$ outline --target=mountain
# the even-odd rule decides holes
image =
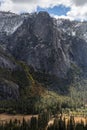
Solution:
[[[25,95],[24,92],[28,89],[30,93],[30,87],[28,88],[26,87],[30,86],[34,86],[34,91],[31,92],[35,92],[38,88],[41,91],[40,96],[44,95],[43,94],[42,90],[46,92],[48,90],[52,92],[54,91],[58,93],[66,96],[69,95],[71,88],[75,87],[75,91],[80,93],[81,94],[85,89],[85,93],[87,89],[86,84],[87,86],[87,68],[86,70],[87,62],[87,22],[72,21],[63,19],[55,19],[50,16],[47,12],[42,12],[31,14],[27,14],[29,13],[19,15],[9,12],[0,12],[0,99],[15,99],[19,99]],[[39,86],[39,88],[36,87]]]
[[[61,20],[61,24],[57,19],[56,21],[52,18],[45,12],[40,12],[34,17],[29,17],[26,19],[24,21],[21,26],[17,28],[17,29],[13,34],[8,37],[7,42],[7,47],[14,57],[18,59],[18,60],[22,60],[34,67],[34,69],[38,70],[45,71],[45,73],[49,73],[50,74],[55,75],[58,77],[64,77],[68,74],[67,73],[71,67],[71,63],[81,66],[85,66],[87,65],[86,54],[87,56],[86,51],[87,47],[86,46],[86,23],[72,22],[65,20],[66,21]],[[79,27],[81,29],[78,29],[78,25]]]

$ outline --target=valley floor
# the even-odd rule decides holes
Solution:
[[[27,121],[31,119],[32,116],[34,117],[38,117],[38,115],[22,115],[19,114],[15,115],[11,115],[3,113],[4,114],[0,114],[0,123],[5,123],[10,121],[10,120],[14,121],[16,119],[20,121],[21,123],[23,119],[23,118]]]
[[[37,117],[38,119],[38,115],[23,115],[19,114],[15,115],[11,115],[3,113],[4,114],[0,114],[0,123],[5,123],[10,121],[10,120],[14,121],[16,119],[21,122],[23,121],[23,117],[26,121],[28,121],[33,117]],[[87,122],[87,117],[79,116],[74,116],[75,123],[79,123],[83,122],[85,125]],[[53,116],[53,119],[52,117],[48,123],[48,125],[50,125],[54,123],[55,116],[54,118]],[[65,118],[65,119],[67,123],[68,119],[70,119],[70,116],[64,115],[63,118]]]

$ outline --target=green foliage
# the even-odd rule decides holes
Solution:
[[[87,80],[85,77],[84,80],[80,77],[79,77],[81,73],[80,67],[79,69],[78,66],[72,64],[72,68],[69,72],[68,75],[74,79],[70,81],[70,79],[69,78],[69,82],[66,80],[68,79],[59,79],[56,77],[45,73],[39,72],[35,72],[33,68],[25,63],[20,61],[21,62],[18,62],[14,61],[16,62],[18,66],[16,69],[12,70],[0,68],[0,81],[4,80],[5,78],[7,81],[11,81],[19,85],[19,92],[20,96],[18,100],[17,101],[12,99],[8,101],[9,100],[0,100],[0,112],[4,112],[16,114],[14,113],[22,113],[27,114],[34,113],[38,113],[46,109],[50,110],[53,113],[62,113],[62,110],[64,110],[68,108],[72,109],[77,110],[78,108],[85,107],[87,94],[87,90],[86,83],[87,85]],[[55,85],[53,86],[58,85],[59,90],[62,91],[64,90],[64,92],[63,96],[50,90],[51,86]],[[66,90],[68,93],[69,94],[65,93]],[[2,96],[2,93],[0,93],[0,96]],[[69,83],[67,87],[67,83],[68,82]],[[83,87],[81,86],[84,85]],[[52,88],[53,89],[56,87]],[[48,90],[49,88],[49,92]]]
[[[68,85],[68,79],[66,78],[59,78],[54,75],[49,74],[44,72],[38,71],[34,71],[31,66],[30,72],[35,80],[37,80],[39,83],[44,84],[44,87],[50,90],[50,89],[54,91],[58,91],[59,89],[60,93],[62,92],[65,96],[65,92],[66,94],[68,92],[68,88],[67,83]]]
[[[43,110],[45,111],[43,112],[40,114],[39,113],[38,120],[38,126],[41,130],[42,128],[45,129],[47,125],[49,120],[50,120],[50,114],[47,110]]]

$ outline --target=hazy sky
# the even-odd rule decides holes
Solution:
[[[57,18],[59,17],[62,18],[76,19],[81,20],[87,20],[87,0],[0,0],[0,10],[3,11],[11,11],[16,13],[25,12],[29,12],[29,13],[37,11],[38,13],[41,9],[43,11],[47,11],[53,16]]]

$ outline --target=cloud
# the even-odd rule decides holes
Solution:
[[[17,3],[37,3],[39,1],[37,0],[12,0],[12,2]]]
[[[87,4],[87,0],[73,0],[74,4],[77,6],[82,6],[86,4]]]
[[[86,20],[87,22],[87,0],[83,0],[83,2],[82,4],[82,0],[73,0],[74,3],[73,3],[71,7],[71,9],[68,13],[67,11],[67,17],[74,18],[72,19],[79,20],[83,20],[81,21]],[[75,1],[76,2],[74,2],[74,1]]]
[[[67,13],[65,17],[65,15],[57,16],[59,15],[53,15],[52,13],[52,17],[53,16],[56,18],[61,18],[73,20],[76,20],[85,21],[83,20],[87,21],[87,0],[70,0],[70,3],[67,5],[71,8],[70,9]]]
[[[37,9],[38,6],[42,8],[50,8],[48,7],[53,8],[55,6],[57,6],[62,5],[66,7],[70,7],[70,9],[67,13],[66,16],[62,15],[63,16],[57,16],[57,15],[54,17],[58,18],[57,17],[65,18],[81,20],[87,20],[87,0],[0,0],[1,4],[0,9],[1,11],[5,10],[3,11],[11,11],[17,13],[24,12],[22,11],[26,12],[30,12],[30,13],[38,10]],[[51,15],[55,16],[53,14]]]
[[[70,19],[71,21],[75,19],[74,18],[69,16],[62,15],[60,16],[52,14],[51,15],[51,16],[57,19]]]
[[[62,5],[62,4],[66,6],[69,6],[70,1],[69,3],[70,0],[66,0],[68,1],[66,3],[65,0],[1,0],[4,1],[1,5],[0,10],[8,10],[6,11],[10,10],[17,13],[21,11],[22,10],[30,12],[36,11],[36,10],[38,6],[42,8],[46,8],[53,7],[57,5]],[[9,2],[10,5],[8,5]]]

